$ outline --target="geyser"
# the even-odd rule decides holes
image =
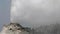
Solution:
[[[35,27],[45,24],[50,24],[58,22],[60,22],[58,17],[60,17],[59,14],[60,9],[59,11],[60,7],[60,0],[11,0],[11,22],[20,22],[18,23],[23,24],[23,26]],[[57,20],[58,20],[58,21],[57,22]]]

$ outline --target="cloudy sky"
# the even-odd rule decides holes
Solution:
[[[0,0],[0,31],[2,29],[1,26],[2,28],[3,24],[9,23],[10,19],[10,10],[9,12],[10,6],[10,0]]]
[[[12,0],[11,4],[12,2],[11,7],[11,21],[14,22],[19,22],[19,23],[24,25],[25,26],[32,26],[30,27],[35,26],[33,27],[38,26],[39,26],[43,24],[47,24],[58,23],[60,22],[60,0]]]

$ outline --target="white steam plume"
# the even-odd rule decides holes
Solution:
[[[31,27],[36,26],[38,26],[42,24],[47,24],[56,23],[57,19],[58,20],[60,20],[56,18],[59,17],[60,17],[59,14],[60,9],[59,11],[60,7],[60,0],[12,0],[11,5],[11,22],[19,22],[25,26],[33,26]],[[58,21],[58,22],[59,22],[60,21]]]

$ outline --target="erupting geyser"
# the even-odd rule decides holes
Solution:
[[[42,24],[47,24],[56,23],[57,19],[58,16],[59,18],[60,6],[60,0],[11,0],[11,22],[19,22],[19,23],[24,25],[25,26],[36,27],[41,25]],[[58,21],[59,23],[59,20]]]

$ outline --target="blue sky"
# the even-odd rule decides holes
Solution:
[[[10,20],[10,0],[0,0],[0,31],[2,28],[3,24],[5,24],[9,22]]]

